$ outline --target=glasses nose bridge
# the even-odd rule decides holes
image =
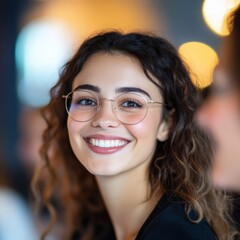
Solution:
[[[113,99],[103,98],[99,98],[98,101],[97,111],[94,116],[93,119],[93,124],[96,125],[101,125],[102,127],[111,126],[118,126],[120,121],[119,120],[116,114],[116,112],[114,106],[115,100]],[[111,104],[111,109],[110,107],[107,103],[107,102],[111,102],[108,104]]]
[[[115,114],[115,99],[103,98],[99,98],[98,103],[99,101],[98,106],[98,112],[102,109],[103,105],[102,103],[103,101],[104,100],[108,102],[111,102],[111,107],[114,114]]]

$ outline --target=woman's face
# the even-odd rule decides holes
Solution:
[[[148,108],[147,116],[141,122],[131,125],[124,124],[117,119],[112,109],[112,102],[105,99],[114,99],[122,94],[127,94],[128,91],[139,94],[148,100],[153,100],[159,102],[163,102],[159,89],[146,77],[137,61],[130,57],[119,53],[110,54],[104,53],[99,53],[90,57],[84,65],[82,69],[73,82],[72,90],[79,88],[84,89],[100,98],[101,108],[99,112],[89,121],[81,122],[76,121],[69,116],[67,122],[68,131],[71,145],[76,156],[82,164],[87,170],[95,175],[104,176],[111,176],[130,171],[141,169],[146,172],[154,153],[156,147],[157,139],[161,141],[166,140],[168,133],[168,127],[166,122],[162,120],[162,105],[154,105]],[[82,101],[81,104],[92,104],[92,99],[86,101]]]
[[[215,143],[215,157],[213,167],[213,179],[216,186],[224,189],[235,190],[240,190],[240,107],[239,94],[230,81],[227,71],[227,60],[229,56],[223,55],[223,59],[215,70],[214,80],[210,94],[206,101],[199,110],[196,117],[199,124],[211,134]],[[229,53],[227,49],[225,49],[225,53]]]

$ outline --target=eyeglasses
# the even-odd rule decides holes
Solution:
[[[133,125],[143,121],[147,114],[149,105],[156,105],[154,106],[165,105],[160,102],[156,102],[152,100],[148,101],[142,94],[130,92],[122,94],[118,96],[114,99],[100,98],[95,94],[87,90],[75,90],[61,97],[65,98],[65,105],[68,115],[76,121],[81,122],[85,122],[89,121],[95,117],[100,110],[102,106],[104,100],[112,102],[112,110],[119,121],[124,124],[129,125]]]

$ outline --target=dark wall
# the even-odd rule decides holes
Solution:
[[[11,170],[10,177],[16,179],[16,180],[21,179],[21,167],[18,160],[16,150],[16,145],[18,133],[18,128],[17,123],[18,119],[19,105],[16,94],[16,72],[14,58],[14,51],[16,38],[19,30],[18,27],[18,20],[23,10],[26,6],[27,2],[23,0],[1,0],[0,3],[0,152],[5,158],[7,167]]]
[[[184,43],[188,41],[199,41],[207,44],[217,51],[218,51],[220,42],[221,40],[219,36],[218,36],[209,29],[204,20],[202,13],[202,8],[203,0],[183,0],[179,1],[173,0],[160,0],[156,1],[152,0],[157,4],[157,8],[159,9],[159,13],[162,14],[164,19],[167,24],[166,30],[166,34],[169,40],[177,47]]]

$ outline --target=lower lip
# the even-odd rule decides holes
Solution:
[[[104,148],[92,145],[93,144],[87,143],[87,146],[94,152],[98,154],[112,154],[117,152],[124,148],[127,144],[126,144],[122,146],[116,147]]]

